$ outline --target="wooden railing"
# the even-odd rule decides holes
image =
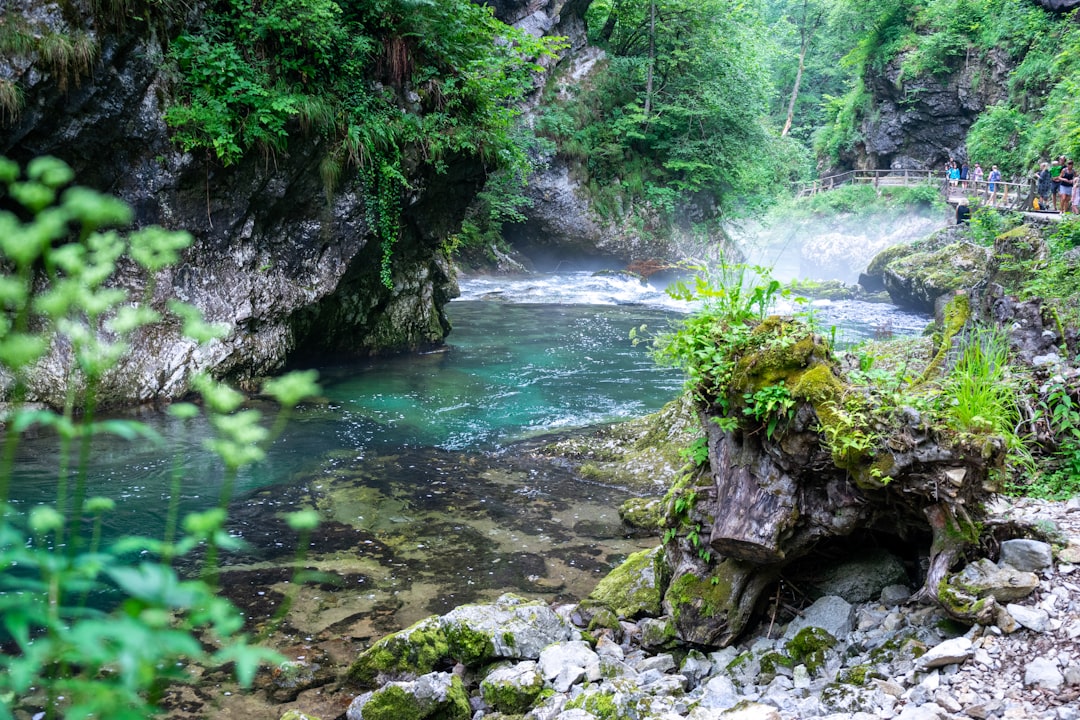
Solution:
[[[853,170],[813,181],[795,184],[795,197],[805,197],[832,190],[851,184],[868,184],[878,187],[916,186],[922,184],[934,184],[939,186],[942,195],[948,202],[955,204],[966,198],[970,204],[989,206],[1008,211],[1032,211],[1035,194],[1035,180],[1027,180],[1020,182],[996,182],[992,192],[988,180],[950,181],[945,172],[929,170],[902,170],[884,169],[880,170]]]
[[[795,197],[804,197],[831,190],[850,184],[870,184],[876,187],[885,186],[911,186],[929,183],[941,183],[943,188],[947,178],[944,172],[929,170],[902,170],[885,169],[881,170],[853,170],[809,182],[795,183]]]

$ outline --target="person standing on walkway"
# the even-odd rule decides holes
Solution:
[[[1073,168],[1073,161],[1069,160],[1061,172],[1058,179],[1060,188],[1059,192],[1060,202],[1060,212],[1065,213],[1069,212],[1073,187],[1076,177],[1076,173]]]
[[[1060,209],[1060,205],[1059,194],[1060,190],[1059,177],[1061,172],[1065,165],[1066,159],[1064,156],[1059,156],[1049,167],[1052,183],[1052,193],[1055,210]]]
[[[987,189],[990,193],[988,203],[991,206],[995,205],[996,197],[1001,179],[1001,174],[997,165],[993,165],[990,173],[987,179]]]
[[[964,161],[960,169],[960,173],[959,177],[962,188],[966,190],[968,186],[968,182],[970,174],[970,169],[967,161]]]
[[[1039,201],[1039,209],[1045,211],[1051,210],[1052,196],[1052,180],[1048,162],[1041,162],[1039,170],[1035,173],[1036,187],[1036,194]]]
[[[981,187],[984,177],[984,172],[979,163],[976,163],[972,171],[971,176],[973,183],[974,190],[978,193],[982,193],[982,187]]]

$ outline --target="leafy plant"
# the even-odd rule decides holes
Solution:
[[[210,4],[203,26],[191,28],[172,43],[170,55],[179,72],[178,94],[165,114],[177,142],[187,151],[202,149],[225,165],[232,165],[254,149],[269,154],[284,152],[293,137],[301,133],[325,138],[320,174],[330,194],[348,167],[358,172],[368,192],[368,221],[381,245],[380,279],[392,286],[390,259],[399,234],[402,200],[409,187],[407,166],[419,163],[441,173],[449,156],[473,156],[490,168],[528,169],[527,156],[512,130],[517,101],[531,89],[534,74],[544,69],[536,62],[563,47],[561,39],[540,39],[495,20],[491,8],[460,0],[416,4],[401,0],[383,0],[351,4],[330,0],[270,0],[255,7],[240,0],[217,0]]]
[[[747,406],[743,408],[743,413],[765,424],[766,438],[771,439],[781,423],[789,420],[794,412],[795,401],[785,386],[781,383],[766,386],[753,393],[745,393],[744,398]]]
[[[280,402],[280,416],[268,431],[253,410],[237,412],[243,398],[237,392],[207,380],[200,386],[204,404],[218,435],[211,443],[228,470],[218,507],[179,519],[180,475],[176,475],[160,539],[127,535],[113,539],[103,537],[103,521],[117,506],[112,498],[88,497],[86,465],[95,437],[106,434],[138,442],[160,442],[155,432],[137,421],[98,419],[97,387],[124,351],[131,333],[163,318],[163,314],[110,281],[121,259],[150,275],[175,262],[179,252],[191,242],[189,234],[148,227],[125,235],[117,230],[131,222],[131,210],[116,199],[70,185],[74,173],[54,158],[37,158],[21,171],[18,165],[0,157],[0,198],[7,209],[0,211],[0,262],[8,271],[0,277],[0,370],[8,383],[0,466],[0,632],[6,652],[0,655],[0,718],[14,718],[13,709],[47,718],[141,718],[153,716],[167,683],[187,677],[192,662],[214,666],[231,663],[241,684],[249,685],[259,664],[280,660],[276,653],[252,644],[241,632],[243,616],[214,590],[216,552],[238,545],[224,527],[232,477],[238,469],[261,458],[266,442],[282,430],[290,408],[314,392],[314,376],[302,372],[267,383],[265,391]],[[23,433],[31,430],[57,438],[56,500],[21,514],[7,502],[17,446]],[[53,344],[69,348],[73,360],[64,407],[50,410],[25,403],[27,379]],[[202,579],[181,578],[172,561],[201,549],[205,559]],[[212,331],[191,308],[176,305],[185,326],[200,337]],[[170,409],[175,416],[188,418],[200,410],[182,402]]]

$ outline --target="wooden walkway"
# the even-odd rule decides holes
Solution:
[[[876,187],[908,187],[922,185],[932,185],[938,188],[943,198],[951,205],[955,206],[965,202],[972,206],[992,207],[1003,212],[1019,212],[1037,217],[1056,221],[1061,219],[1061,214],[1055,211],[1038,211],[1034,209],[1035,189],[1034,180],[1022,182],[996,182],[992,191],[987,181],[949,181],[944,171],[894,170],[855,170],[804,183],[797,183],[794,188],[796,197],[805,197],[837,189],[850,184],[864,184]]]

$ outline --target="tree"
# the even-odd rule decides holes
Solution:
[[[791,128],[805,66],[806,55],[818,31],[824,23],[828,7],[822,0],[802,0],[794,12],[788,14],[790,18],[797,28],[799,36],[799,49],[798,68],[788,104],[787,117],[781,133],[781,137],[787,136]]]

